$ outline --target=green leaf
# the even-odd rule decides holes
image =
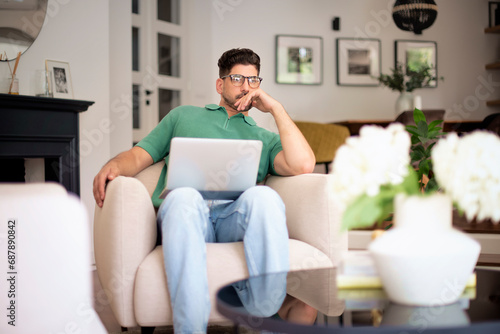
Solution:
[[[444,122],[442,121],[444,120],[435,120],[431,122],[428,127],[430,128],[428,129],[434,129],[432,130],[436,129],[443,130],[441,129],[443,128],[439,127],[436,126]]]
[[[421,143],[422,142],[424,144],[425,144],[430,141],[430,139],[424,136],[420,136],[418,137]]]
[[[423,112],[417,108],[415,108],[413,113],[414,123],[418,125],[422,120],[426,125],[427,123],[425,116]]]
[[[430,170],[430,166],[429,161],[428,159],[425,159],[421,161],[418,166],[419,172],[421,172],[423,174],[428,175]]]
[[[425,154],[425,149],[423,145],[422,144],[418,144],[411,148],[415,152],[419,152],[423,154]]]
[[[432,149],[435,145],[438,142],[434,142],[432,143],[426,148],[425,152],[425,156],[430,157],[431,155]]]
[[[345,211],[342,218],[342,231],[349,230],[356,228],[362,228],[371,227],[375,222],[381,223],[394,212],[394,197],[400,193],[405,193],[409,195],[414,195],[419,193],[419,187],[417,174],[410,166],[408,169],[408,175],[404,178],[403,182],[397,185],[384,185],[380,187],[379,193],[375,196],[369,196],[365,194],[358,197]]]
[[[437,182],[435,178],[433,177],[434,178],[430,178],[426,185],[425,192],[428,193],[432,192],[437,191],[439,187]]]
[[[410,154],[410,158],[412,159],[412,162],[415,162],[427,157],[426,152],[424,148],[421,144],[419,144],[412,147],[412,150]]]
[[[416,172],[418,179],[418,180],[422,180],[424,174],[423,171],[424,170],[418,169]]]
[[[417,173],[413,168],[409,167],[409,172],[408,174],[400,185],[406,194],[410,195],[417,194],[419,193],[418,178]]]
[[[425,158],[425,155],[420,152],[411,152],[410,154],[411,162],[413,163],[419,161],[423,158]]]
[[[438,130],[431,130],[433,131],[429,131],[427,137],[430,139],[435,139],[442,133]]]
[[[378,204],[378,200],[376,196],[375,197],[371,197],[365,194],[361,196],[347,208],[343,215],[342,222],[342,231],[358,228],[370,227],[375,223],[382,212],[382,210]]]
[[[417,136],[421,133],[418,132],[418,130],[415,126],[415,129],[406,129],[406,131],[412,135]]]
[[[426,122],[425,121],[421,121],[417,124],[418,132],[417,130],[418,136],[424,137],[427,137],[428,133],[428,127]]]

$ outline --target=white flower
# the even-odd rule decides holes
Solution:
[[[438,184],[464,212],[469,221],[476,217],[478,222],[489,217],[496,223],[500,222],[500,138],[494,134],[483,131],[476,131],[463,137],[459,138],[456,133],[451,133],[444,139],[438,141],[432,152],[433,168]]]
[[[372,196],[379,194],[380,186],[388,184],[400,184],[408,173],[408,166],[410,162],[409,150],[411,145],[410,137],[402,124],[394,123],[385,128],[374,126],[365,126],[361,128],[359,136],[349,137],[344,145],[339,148],[334,159],[331,173],[333,174],[331,179],[334,196],[338,202],[342,211],[357,198],[361,195],[365,194]]]

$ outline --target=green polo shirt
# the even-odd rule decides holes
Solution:
[[[171,110],[147,136],[136,145],[147,151],[151,156],[155,163],[164,159],[166,163],[160,175],[158,183],[152,196],[152,200],[155,207],[159,207],[162,202],[159,196],[165,187],[169,151],[171,139],[177,137],[216,138],[231,139],[252,139],[262,141],[263,145],[258,173],[257,182],[263,181],[267,174],[278,175],[274,168],[273,162],[275,157],[282,149],[281,142],[278,134],[259,127],[251,117],[239,114],[229,118],[225,108],[211,103],[204,108],[193,106],[181,106]]]

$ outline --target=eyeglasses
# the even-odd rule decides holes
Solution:
[[[260,84],[263,79],[257,76],[249,76],[249,77],[238,74],[234,74],[230,75],[222,76],[221,79],[227,78],[228,76],[231,80],[231,82],[235,87],[239,87],[242,86],[246,78],[248,81],[248,85],[252,88],[257,88],[261,85]]]

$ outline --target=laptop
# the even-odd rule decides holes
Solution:
[[[168,161],[166,187],[159,197],[164,199],[171,190],[181,187],[190,187],[198,190],[205,199],[212,199],[233,200],[239,197],[245,190],[256,185],[258,171],[262,149],[262,142],[258,140],[225,139],[192,138],[182,137],[176,137],[172,139]]]

